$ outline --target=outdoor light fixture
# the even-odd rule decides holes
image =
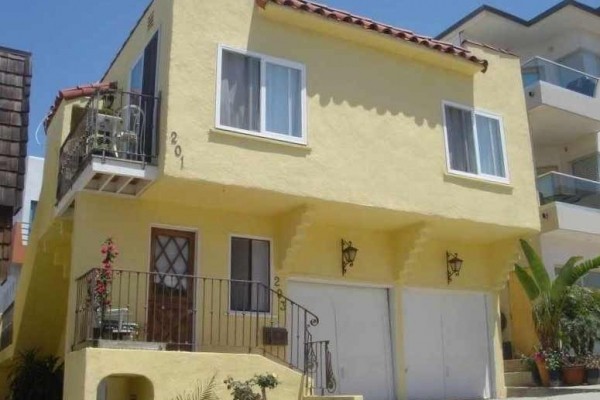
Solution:
[[[358,250],[357,248],[353,247],[352,242],[341,239],[342,253],[342,272],[345,276],[348,267],[352,267]]]
[[[463,260],[459,258],[457,253],[451,253],[447,251],[446,253],[447,257],[447,275],[448,285],[452,280],[453,275],[459,276],[460,271],[463,263]]]

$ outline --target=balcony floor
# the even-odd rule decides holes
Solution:
[[[158,175],[158,170],[157,166],[137,161],[98,156],[92,155],[86,166],[76,179],[72,187],[60,200],[56,206],[56,214],[61,215],[70,207],[74,200],[76,192],[83,190],[87,191],[100,192],[129,197],[136,197],[142,194],[155,179]]]

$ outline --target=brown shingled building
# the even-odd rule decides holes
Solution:
[[[29,117],[29,99],[32,75],[31,54],[23,51],[7,48],[0,46],[0,283],[6,279],[7,269],[10,253],[12,221],[13,216],[22,207],[22,197],[24,185],[25,163],[27,152]]]

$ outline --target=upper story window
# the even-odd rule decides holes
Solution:
[[[305,99],[306,95],[305,82],[305,70],[303,65],[254,53],[220,47],[219,52],[217,99],[217,128],[302,144],[306,144],[306,136]]]
[[[444,117],[448,168],[450,172],[465,175],[484,178],[490,180],[507,183],[508,179],[507,166],[503,131],[501,118],[466,107],[454,104],[444,103]]]

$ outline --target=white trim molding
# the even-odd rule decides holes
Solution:
[[[306,68],[304,64],[241,49],[235,48],[220,44],[218,47],[217,62],[217,71],[215,115],[215,128],[218,130],[227,131],[252,136],[256,136],[279,141],[304,145],[308,145],[307,134],[307,109],[306,72]],[[255,58],[260,60],[260,118],[259,131],[244,129],[221,124],[221,90],[222,68],[222,55],[224,51],[235,53]],[[290,135],[267,131],[266,126],[266,70],[267,64],[277,65],[300,71],[300,99],[301,137],[297,137]]]
[[[442,116],[444,135],[444,140],[446,159],[446,167],[449,174],[467,177],[487,181],[505,184],[510,184],[510,180],[507,154],[503,120],[502,116],[491,112],[449,101],[444,100],[442,103]],[[453,169],[451,163],[448,135],[448,130],[446,116],[446,107],[450,107],[466,111],[471,113],[473,137],[477,167],[477,173],[474,173]],[[499,127],[504,170],[504,177],[481,173],[480,157],[476,124],[476,116],[481,116],[498,121]]]

